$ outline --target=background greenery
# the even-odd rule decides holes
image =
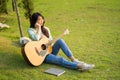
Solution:
[[[26,63],[23,58],[21,54],[20,48],[19,41],[18,42],[20,36],[19,32],[17,19],[16,14],[12,10],[11,0],[9,0],[8,5],[8,15],[4,14],[0,15],[0,22],[5,23],[6,23],[11,26],[10,27],[9,29],[0,29],[0,80],[61,80],[94,80],[120,80],[120,26],[120,5],[119,7],[120,1],[118,0],[43,0],[37,1],[39,0],[33,0],[35,9],[34,12],[41,12],[44,16],[46,21],[45,25],[49,27],[53,36],[54,37],[55,37],[61,33],[66,28],[70,29],[70,34],[66,36],[62,37],[66,42],[70,48],[76,58],[82,61],[95,64],[95,68],[89,71],[85,72],[80,72],[76,70],[73,70],[61,67],[56,65],[50,64],[45,64],[45,63],[38,67],[32,67],[27,64]],[[53,67],[58,68],[65,70],[67,72],[62,75],[58,77],[44,73],[44,70],[48,69]],[[29,26],[29,20],[25,19],[24,12],[23,8],[19,8],[24,36],[28,36],[26,31]],[[62,56],[68,59],[63,53],[64,52],[60,51],[58,56]]]

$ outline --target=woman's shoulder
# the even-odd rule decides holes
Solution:
[[[26,30],[30,31],[34,31],[34,29],[33,28],[29,28]]]
[[[28,30],[32,30],[32,28],[28,28],[27,30],[30,31]]]
[[[36,33],[36,30],[32,28],[28,28],[27,31],[29,33],[34,33],[32,32]]]

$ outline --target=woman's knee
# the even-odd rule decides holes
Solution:
[[[59,39],[58,41],[57,39],[57,43],[61,44],[65,42],[64,41],[63,39]]]

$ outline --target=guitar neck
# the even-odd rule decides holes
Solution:
[[[47,46],[51,45],[51,44],[56,42],[56,41],[62,37],[67,34],[69,34],[69,30],[67,28],[64,32],[54,39],[48,42],[46,45]]]
[[[46,46],[48,46],[52,44],[53,43],[54,43],[62,37],[65,35],[63,34],[60,35],[47,43]]]
[[[62,37],[65,35],[63,34],[60,35],[51,41],[51,43],[54,43]]]

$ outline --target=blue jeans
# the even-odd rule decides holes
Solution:
[[[55,44],[53,45],[52,49],[52,53],[47,55],[44,61],[44,62],[49,63],[56,64],[64,67],[73,69],[77,69],[77,64],[69,61],[63,58],[64,57],[57,56],[58,53],[61,48],[62,50],[67,57],[69,58],[73,55],[72,54],[70,50],[66,44],[62,39],[58,39],[60,40],[57,40]]]

